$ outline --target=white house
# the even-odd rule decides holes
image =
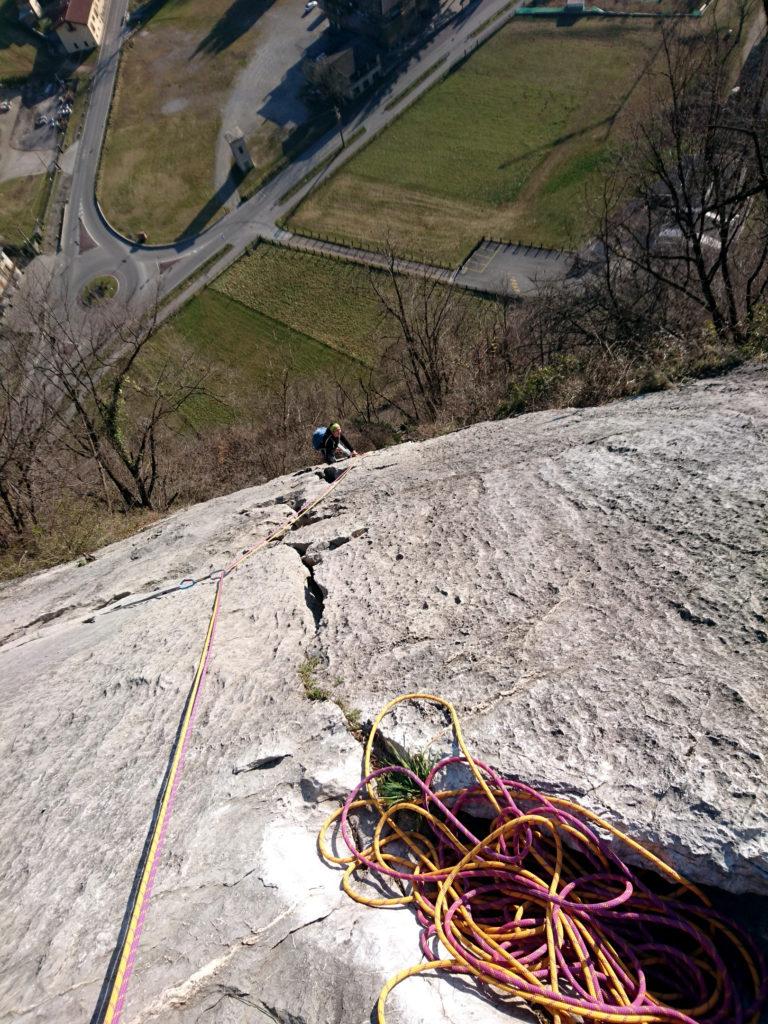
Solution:
[[[104,8],[105,0],[67,0],[59,10],[58,15],[54,22],[54,27],[59,38],[67,52],[71,53],[93,49],[101,43],[104,31]]]
[[[12,292],[21,282],[21,272],[7,254],[6,255],[0,247],[0,317],[8,304],[9,304]]]

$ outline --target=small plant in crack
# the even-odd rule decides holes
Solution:
[[[359,708],[351,706],[342,696],[331,696],[333,701],[342,713],[344,717],[347,730],[358,742],[363,743],[367,737],[362,725],[362,714]],[[333,680],[334,689],[344,686],[344,681],[341,677],[337,676]]]
[[[437,761],[427,750],[413,753],[385,739],[383,752],[378,755],[379,767],[398,766],[408,769],[424,782]],[[411,778],[400,773],[393,772],[378,777],[376,781],[378,795],[388,807],[403,802],[420,802],[423,792]]]
[[[317,656],[306,657],[304,662],[299,666],[298,673],[300,679],[303,687],[305,696],[312,701],[323,701],[328,700],[330,696],[329,691],[320,686],[314,674],[321,663],[321,659]]]
[[[341,698],[334,698],[334,702],[343,714],[348,732],[361,743],[363,742],[365,737],[362,725],[362,718],[361,711],[357,708],[351,706]]]

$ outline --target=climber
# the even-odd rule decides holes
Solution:
[[[323,432],[322,428],[318,428],[313,434],[313,447],[320,452],[325,462],[330,465],[337,461],[338,457],[353,457],[358,455],[357,451],[353,449],[351,444],[342,433],[340,424],[334,422]]]

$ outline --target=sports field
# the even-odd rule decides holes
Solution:
[[[292,230],[341,235],[375,248],[388,238],[404,249],[428,259],[457,263],[483,235],[559,247],[574,247],[589,234],[592,213],[591,202],[608,157],[629,111],[643,102],[642,76],[658,48],[658,32],[653,22],[586,19],[562,26],[553,21],[515,19],[428,93],[298,208],[289,222]]]

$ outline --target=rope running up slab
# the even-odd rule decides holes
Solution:
[[[467,749],[455,710],[449,702],[429,694],[408,694],[389,703],[375,720],[365,751],[364,776],[343,805],[324,824],[319,835],[320,854],[331,864],[346,865],[341,887],[354,901],[373,907],[413,904],[421,930],[422,962],[397,973],[383,988],[377,1004],[378,1024],[385,1024],[385,1000],[394,987],[409,977],[436,970],[471,976],[502,999],[517,997],[549,1012],[555,1024],[594,1020],[611,1024],[756,1024],[767,993],[765,967],[759,952],[738,927],[713,910],[705,894],[658,857],[600,817],[570,800],[544,795],[473,758]],[[408,768],[396,765],[371,769],[374,740],[384,717],[404,699],[438,704],[449,712],[460,755],[439,760],[424,782]],[[407,894],[373,898],[354,890],[355,873],[367,872],[382,884],[388,879],[407,884]],[[393,774],[409,778],[415,797],[388,806],[377,791],[378,781]],[[437,780],[446,767],[469,770],[471,782],[463,789],[439,790]],[[651,885],[648,872],[639,877],[619,856],[626,851],[661,877]],[[350,852],[340,857],[331,849],[329,834],[334,828]],[[370,844],[361,849],[354,835],[371,826]]]
[[[129,981],[135,962],[175,798],[181,778],[186,754],[207,673],[220,611],[225,579],[245,561],[285,535],[314,508],[324,500],[354,467],[350,465],[318,497],[307,503],[283,525],[261,541],[244,552],[219,573],[211,611],[202,648],[193,680],[182,714],[179,727],[147,837],[118,942],[114,952],[91,1024],[119,1024],[125,1003]]]

